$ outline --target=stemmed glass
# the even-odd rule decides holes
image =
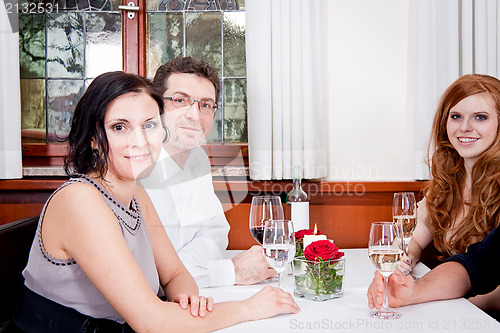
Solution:
[[[249,228],[252,235],[257,242],[263,246],[264,225],[265,221],[276,220],[284,220],[284,215],[283,208],[281,202],[280,196],[255,196],[252,200],[250,213],[249,220]]]
[[[292,221],[286,220],[273,220],[265,222],[265,225],[263,241],[263,248],[264,256],[269,265],[278,273],[278,288],[281,288],[281,276],[283,271],[288,267],[295,255],[296,248],[295,247],[295,235]]]
[[[375,310],[370,312],[370,316],[381,319],[396,319],[402,315],[398,312],[393,311],[388,307],[387,291],[388,279],[398,266],[403,256],[403,251],[400,247],[400,241],[396,235],[395,226],[393,222],[375,222],[371,224],[369,244],[368,255],[373,264],[382,275],[384,279],[383,302],[383,306],[381,310]]]
[[[394,193],[393,202],[393,223],[397,226],[396,231],[397,235],[401,240],[402,248],[406,255],[408,255],[408,246],[411,239],[413,235],[416,225],[416,202],[415,197],[413,192],[400,192]]]

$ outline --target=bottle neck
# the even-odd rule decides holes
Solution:
[[[299,178],[295,178],[297,179],[293,179],[293,187],[296,189],[301,188],[301,179]]]

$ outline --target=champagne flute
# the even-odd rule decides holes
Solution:
[[[368,255],[373,264],[382,275],[384,279],[383,302],[383,306],[381,310],[375,310],[369,313],[371,317],[382,319],[397,319],[402,315],[398,312],[393,311],[388,307],[387,291],[388,279],[398,266],[403,256],[403,251],[400,247],[400,241],[396,235],[396,227],[393,222],[375,222],[371,224],[369,244]]]
[[[408,246],[414,232],[416,225],[416,200],[413,192],[400,192],[394,193],[393,202],[393,221],[397,228],[396,227],[397,236],[400,238],[403,251],[408,255]]]
[[[264,256],[269,265],[278,273],[278,288],[281,288],[281,276],[283,271],[288,267],[295,255],[296,248],[295,247],[295,235],[292,221],[286,220],[273,220],[265,222],[265,225],[263,241],[263,248]]]
[[[283,208],[281,202],[280,196],[254,196],[252,200],[250,213],[249,220],[249,228],[252,235],[257,242],[263,246],[264,225],[265,221],[276,220],[284,220],[284,215]]]

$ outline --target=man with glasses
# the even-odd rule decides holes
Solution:
[[[217,108],[217,102],[220,91],[220,81],[217,72],[204,61],[190,57],[180,57],[167,62],[158,68],[153,81],[155,88],[163,95],[165,102],[165,113],[164,118],[169,134],[169,139],[165,142],[158,162],[149,177],[142,182],[152,201],[167,233],[180,258],[200,287],[258,283],[277,273],[268,265],[263,256],[261,246],[255,246],[232,259],[223,260],[223,253],[228,244],[229,225],[224,215],[223,208],[213,189],[210,160],[200,145],[205,144],[205,139],[209,134]]]

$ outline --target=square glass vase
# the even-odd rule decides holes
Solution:
[[[294,291],[294,296],[296,297],[308,299],[316,301],[323,301],[331,299],[339,298],[343,296],[343,281],[345,265],[345,257],[327,261],[318,262],[307,260],[303,257],[295,257],[293,261]]]

